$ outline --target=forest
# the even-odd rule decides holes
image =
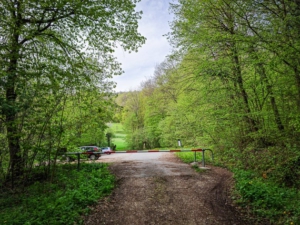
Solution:
[[[235,173],[241,204],[249,204],[263,217],[267,216],[279,224],[296,224],[300,217],[299,193],[300,183],[300,2],[296,0],[181,0],[169,4],[175,19],[170,22],[171,30],[166,36],[173,48],[172,53],[156,66],[154,74],[142,83],[139,90],[115,94],[111,77],[122,74],[122,68],[113,55],[114,49],[120,47],[127,51],[136,51],[146,40],[138,31],[138,21],[141,17],[141,12],[135,12],[136,1],[64,0],[57,1],[41,0],[2,0],[0,4],[0,159],[0,190],[16,193],[40,179],[54,181],[60,170],[57,164],[62,149],[72,150],[81,145],[101,145],[105,140],[105,130],[108,122],[122,122],[127,136],[127,142],[131,149],[142,149],[145,145],[147,149],[176,147],[178,138],[186,148],[196,147],[213,149],[215,156],[215,165],[228,168]]]
[[[153,76],[141,84],[140,90],[120,94],[117,99],[118,104],[122,106],[122,111],[116,115],[124,125],[127,132],[127,141],[134,149],[142,149],[144,141],[148,148],[176,147],[179,138],[184,147],[191,148],[196,147],[213,149],[216,157],[216,164],[234,170],[237,181],[237,188],[245,201],[250,202],[258,214],[273,218],[275,224],[299,224],[299,202],[300,176],[300,61],[300,2],[291,0],[268,1],[252,0],[238,1],[216,0],[180,0],[169,7],[175,16],[171,24],[171,32],[166,35],[173,48],[173,52],[162,62],[157,65]],[[281,214],[288,213],[298,219],[281,221]]]
[[[117,103],[123,107],[116,117],[124,124],[128,140],[132,148],[141,149],[144,141],[148,148],[177,146],[177,139],[181,139],[183,145],[191,147],[198,146],[213,148],[219,156],[219,160],[227,165],[239,166],[245,169],[256,169],[268,175],[276,174],[279,183],[289,186],[299,185],[300,153],[299,149],[300,113],[300,66],[299,62],[300,20],[300,4],[296,1],[235,1],[217,0],[201,1],[183,0],[176,4],[170,4],[175,17],[171,24],[172,30],[167,36],[174,50],[165,60],[157,65],[153,76],[141,84],[140,90],[118,94]],[[294,166],[294,170],[286,169]]]

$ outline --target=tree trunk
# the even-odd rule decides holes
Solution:
[[[7,131],[7,137],[10,155],[10,171],[12,179],[13,177],[22,175],[23,171],[23,165],[20,147],[20,135],[18,130],[17,117],[17,110],[16,103],[17,95],[15,89],[16,72],[17,60],[11,60],[10,67],[7,72],[8,72],[6,90],[6,106],[4,112]]]
[[[258,131],[258,127],[256,121],[252,118],[251,117],[251,110],[249,104],[248,95],[244,87],[244,83],[243,81],[241,69],[237,51],[235,46],[232,47],[233,54],[234,72],[236,77],[236,81],[243,99],[244,107],[246,113],[245,118],[250,127],[252,132],[254,132]]]
[[[18,61],[20,56],[19,53],[20,49],[19,38],[19,30],[21,25],[15,12],[12,12],[12,16],[15,23],[14,31],[12,35],[9,43],[10,51],[8,54],[8,66],[6,72],[7,81],[5,86],[6,100],[6,104],[3,111],[5,118],[7,133],[7,137],[10,155],[10,166],[9,170],[12,183],[13,186],[16,177],[20,177],[23,173],[24,169],[24,165],[20,145],[20,133],[18,127],[17,116],[18,110],[16,105],[17,101],[16,85],[17,79],[18,74],[17,73]]]
[[[300,110],[300,76],[299,71],[296,65],[294,68],[294,73],[296,85],[298,94],[297,101],[297,108],[299,112]]]
[[[266,84],[266,88],[268,92],[270,95],[270,100],[274,115],[275,119],[275,122],[279,131],[283,131],[284,129],[284,128],[279,112],[276,102],[273,92],[272,87],[269,82],[268,78],[267,78],[265,69],[261,62],[257,66],[257,70],[260,76],[262,81]]]
[[[266,88],[270,96],[270,100],[274,115],[275,119],[275,122],[279,131],[283,131],[284,129],[284,127],[279,113],[278,106],[277,106],[273,91],[268,79],[264,66],[261,62],[259,62],[258,56],[255,54],[257,53],[254,47],[255,46],[250,46],[250,53],[254,60],[255,61],[260,63],[253,64],[255,65],[256,70],[260,76],[260,77],[262,81],[266,86]]]

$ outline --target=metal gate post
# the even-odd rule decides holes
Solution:
[[[212,150],[210,149],[204,149],[210,151],[211,153],[212,163],[214,160],[214,155]]]
[[[205,149],[202,149],[202,166],[205,167]]]
[[[77,153],[77,157],[78,163],[77,168],[78,172],[80,169],[80,153]]]

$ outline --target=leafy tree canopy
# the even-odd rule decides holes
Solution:
[[[141,12],[135,12],[136,0],[50,0],[2,0],[0,4],[1,19],[0,24],[0,65],[1,69],[0,76],[0,117],[6,129],[5,134],[7,141],[4,148],[10,151],[10,171],[12,175],[22,174],[26,158],[23,153],[23,141],[30,132],[24,130],[25,121],[29,118],[28,109],[36,109],[40,99],[45,99],[44,104],[53,105],[53,109],[49,110],[40,135],[45,131],[45,127],[50,124],[51,119],[60,112],[67,96],[76,94],[80,90],[87,88],[91,90],[97,88],[103,93],[111,92],[113,84],[106,79],[122,73],[120,66],[116,61],[112,54],[117,46],[129,51],[135,51],[144,43],[145,38],[138,33],[138,20],[141,16]],[[39,106],[42,112],[44,106]]]

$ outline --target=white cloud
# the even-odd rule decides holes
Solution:
[[[122,63],[122,68],[125,72],[121,76],[117,76],[113,79],[117,84],[116,92],[123,91],[135,90],[139,88],[142,81],[144,81],[153,75],[155,66],[163,61],[165,57],[170,53],[171,49],[167,39],[163,35],[167,34],[170,30],[169,25],[169,21],[171,21],[171,16],[168,9],[170,0],[141,0],[136,7],[138,11],[143,11],[142,19],[139,22],[139,32],[147,38],[146,43],[141,47],[137,53],[128,53],[120,49],[116,49],[115,56],[117,57],[118,61]]]

